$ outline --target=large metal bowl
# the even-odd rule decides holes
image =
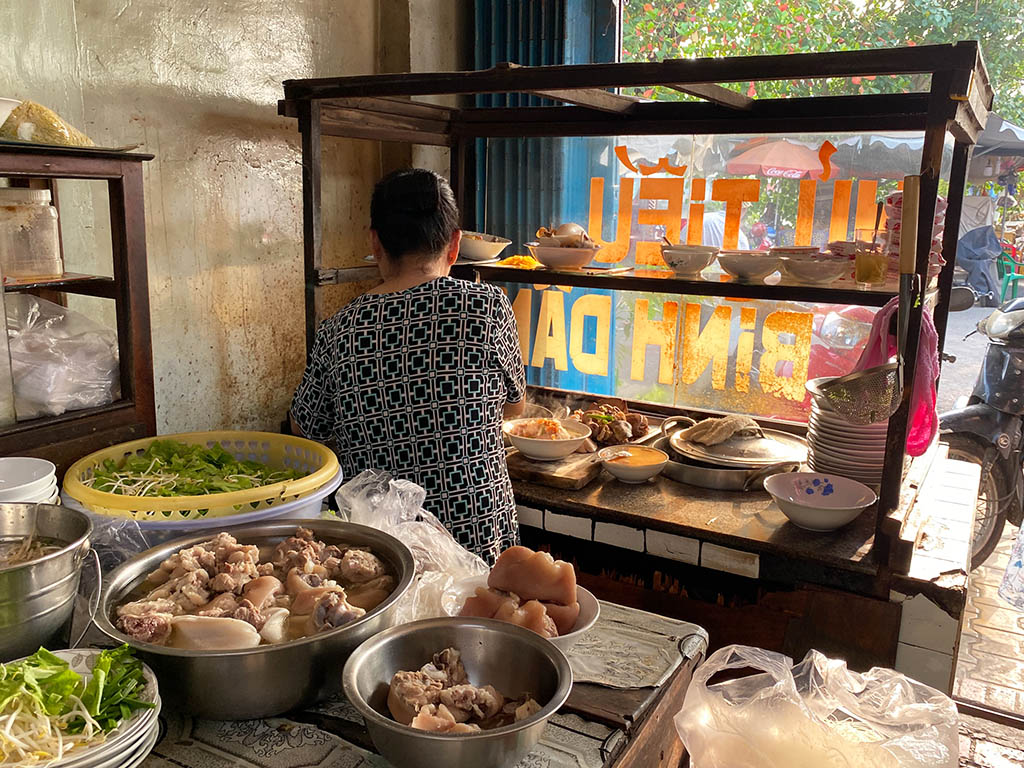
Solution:
[[[0,660],[6,661],[28,655],[49,643],[64,627],[71,617],[78,588],[82,562],[88,551],[92,525],[85,515],[58,505],[5,503],[0,505],[0,541],[19,540],[31,534],[56,540],[64,545],[60,550],[32,561],[0,569]]]
[[[240,543],[271,547],[293,534],[298,526],[310,529],[322,542],[366,546],[386,562],[396,575],[397,587],[385,601],[358,620],[337,629],[289,642],[239,650],[213,651],[180,650],[137,641],[115,628],[116,608],[165,559],[178,550],[210,539],[213,533],[179,539],[157,546],[123,563],[107,579],[96,620],[99,629],[115,641],[130,643],[155,671],[160,683],[161,696],[171,705],[198,717],[219,720],[257,719],[286,712],[338,691],[341,686],[341,669],[346,658],[360,643],[392,625],[398,600],[407,592],[414,577],[414,559],[407,545],[380,530],[342,521],[293,520],[230,528],[230,532]]]
[[[435,768],[439,766],[472,766],[476,768],[499,768],[517,763],[539,741],[548,720],[567,700],[572,684],[572,673],[566,656],[550,642],[531,631],[499,620],[467,618],[441,618],[424,620],[392,628],[365,642],[350,656],[343,673],[345,695],[363,717],[372,740],[381,754],[394,765],[404,768]],[[399,724],[390,717],[386,702],[390,682],[396,671],[420,669],[437,652],[449,646],[459,649],[471,683],[478,685],[490,684],[507,695],[531,694],[543,707],[536,715],[518,723],[478,733],[450,735],[427,732]]]

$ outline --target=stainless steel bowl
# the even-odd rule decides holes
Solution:
[[[393,624],[397,602],[408,590],[414,577],[413,555],[405,544],[378,529],[342,521],[288,520],[229,529],[240,543],[271,547],[293,534],[298,526],[310,529],[321,541],[369,547],[391,567],[399,584],[384,602],[358,620],[340,628],[290,642],[239,650],[215,651],[180,650],[137,641],[115,628],[116,610],[162,561],[178,550],[211,539],[213,532],[179,539],[157,546],[123,563],[107,579],[96,619],[99,629],[114,640],[131,644],[158,675],[162,698],[171,705],[198,717],[219,720],[257,719],[283,713],[339,691],[342,666],[349,653],[360,644]]]
[[[28,655],[49,643],[62,629],[71,617],[78,588],[82,562],[88,551],[92,526],[86,515],[61,506],[45,504],[0,503],[0,541],[19,540],[31,534],[53,539],[65,545],[58,551],[29,562],[0,569],[0,660],[6,661]]]
[[[560,650],[536,633],[508,623],[487,619],[461,618],[442,618],[424,620],[396,627],[367,640],[350,656],[343,673],[345,695],[363,717],[372,740],[381,754],[394,765],[403,768],[435,768],[439,766],[472,766],[476,768],[496,768],[517,763],[539,741],[549,718],[566,702],[572,685],[572,673],[567,659]],[[426,732],[399,724],[390,717],[386,702],[390,682],[396,671],[418,669],[430,660],[433,654],[447,647],[459,648],[470,681],[477,685],[491,684],[504,693],[515,696],[528,691],[543,707],[535,716],[511,725],[474,734],[449,735]]]

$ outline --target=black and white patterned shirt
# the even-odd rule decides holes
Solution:
[[[366,469],[380,469],[416,483],[428,491],[424,506],[439,518],[460,543],[489,562],[518,540],[517,518],[500,429],[504,402],[518,402],[525,396],[525,377],[514,314],[506,295],[492,286],[442,277],[398,293],[360,295],[320,326],[308,365],[290,410],[302,432],[311,439],[333,443],[347,479]]]

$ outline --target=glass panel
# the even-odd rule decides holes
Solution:
[[[782,136],[656,136],[574,139],[500,139],[487,142],[488,190],[484,220],[486,231],[514,239],[506,255],[524,251],[538,227],[579,222],[601,246],[588,269],[632,270],[647,277],[673,277],[661,255],[660,240],[766,250],[775,245],[826,245],[831,241],[873,238],[879,202],[902,186],[903,175],[919,172],[923,137],[920,133],[836,134]],[[842,375],[855,366],[876,310],[865,307],[558,287],[538,285],[505,285],[519,320],[521,345],[530,383],[586,393],[800,421],[806,419],[806,378]],[[884,290],[896,292],[898,264],[890,257]],[[702,271],[703,280],[730,282],[717,263]],[[831,287],[855,288],[852,262]],[[791,284],[794,280],[777,272],[764,279],[769,284]],[[887,231],[884,209],[878,226],[880,242]]]

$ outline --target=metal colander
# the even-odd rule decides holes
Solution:
[[[898,409],[902,396],[902,364],[893,362],[819,383],[816,394],[833,410],[854,424],[864,425],[887,421]]]

